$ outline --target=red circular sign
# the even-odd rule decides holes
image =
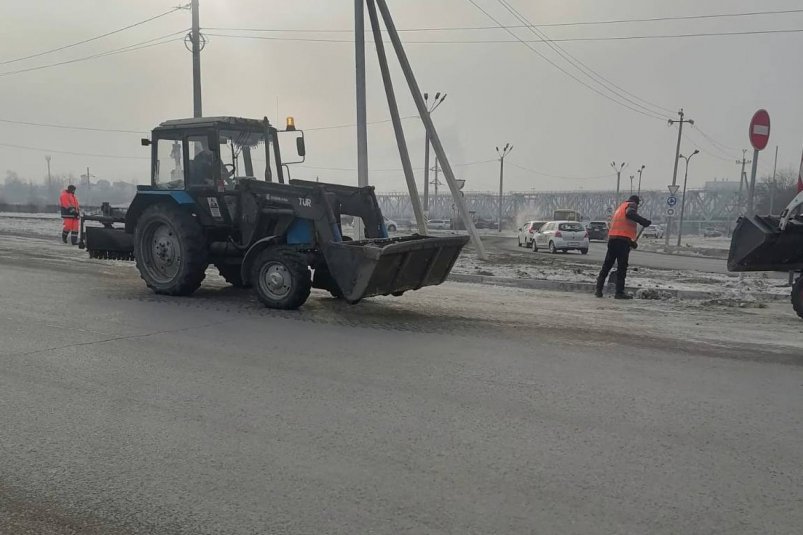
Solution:
[[[761,109],[754,114],[750,124],[749,135],[750,141],[754,149],[760,151],[765,149],[768,144],[770,135],[770,117],[767,111],[763,109]]]

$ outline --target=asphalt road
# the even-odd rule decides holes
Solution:
[[[598,329],[588,315],[568,311],[560,325],[549,323],[560,311],[561,297],[547,298],[534,308],[531,295],[456,283],[396,299],[374,299],[353,308],[317,292],[301,312],[277,313],[258,308],[250,294],[209,282],[194,298],[172,299],[150,295],[128,264],[97,261],[78,263],[40,251],[18,256],[4,249],[0,261],[0,534],[502,533],[798,533],[802,524],[803,365],[800,348],[763,352],[760,343],[668,341],[623,337],[650,309],[619,312],[621,303],[581,297],[574,308],[593,302],[611,322]],[[717,320],[701,314],[701,337]]]

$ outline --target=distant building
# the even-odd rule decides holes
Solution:
[[[728,192],[738,192],[740,187],[739,182],[725,179],[721,180],[714,179],[716,180],[710,181],[705,182],[704,191]]]

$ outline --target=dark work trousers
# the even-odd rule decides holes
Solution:
[[[617,263],[617,270],[616,293],[620,294],[624,293],[625,287],[625,281],[628,267],[629,257],[631,249],[630,242],[627,238],[622,238],[614,237],[609,239],[607,253],[597,281],[597,290],[602,291],[606,280],[614,264]]]

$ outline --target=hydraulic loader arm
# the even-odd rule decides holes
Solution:
[[[784,210],[781,215],[779,226],[782,231],[785,229],[789,222],[794,216],[798,211],[798,210],[803,204],[803,192],[800,192],[789,204]]]

